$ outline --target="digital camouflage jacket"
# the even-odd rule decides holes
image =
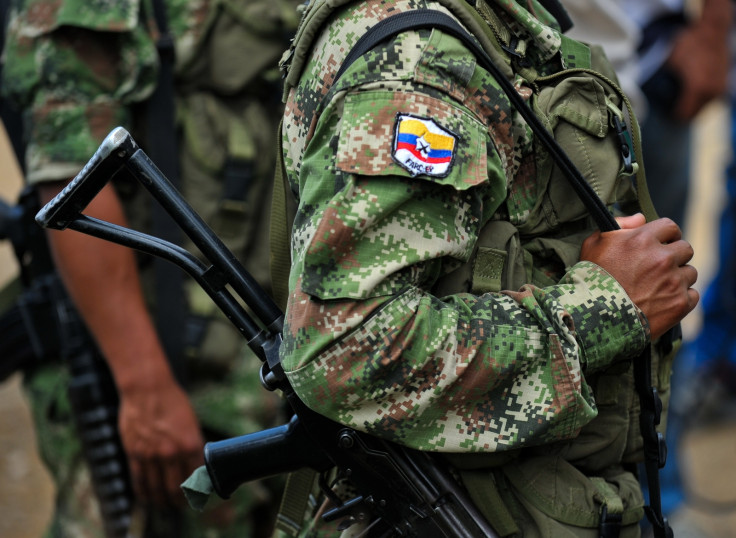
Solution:
[[[10,20],[2,85],[3,95],[27,113],[29,130],[25,135],[29,145],[27,179],[30,183],[67,179],[77,173],[112,129],[122,124],[137,136],[133,128],[132,107],[148,98],[156,85],[159,61],[155,42],[159,35],[151,0],[128,0],[116,2],[68,0],[28,0],[22,4],[22,11]],[[232,99],[242,94],[255,81],[275,65],[297,23],[296,0],[281,0],[272,2],[232,0],[165,0],[167,20],[175,49],[177,95],[189,95],[206,90],[215,95]],[[230,146],[220,135],[219,147],[202,149],[195,144],[194,153],[203,168],[220,167]],[[224,37],[212,47],[214,32]],[[281,109],[276,103],[268,103],[275,110]]]
[[[624,519],[634,533],[642,501],[635,475],[619,470],[641,456],[631,362],[650,342],[647,321],[619,284],[600,267],[578,260],[580,244],[596,228],[584,207],[492,77],[457,39],[436,30],[408,31],[381,44],[352,64],[336,82],[335,74],[352,47],[371,24],[399,12],[428,8],[453,14],[479,41],[555,135],[606,205],[628,213],[635,195],[631,179],[624,171],[611,120],[625,108],[605,62],[596,64],[597,53],[562,36],[555,22],[537,2],[477,1],[474,7],[452,0],[317,1],[310,3],[291,51],[282,60],[287,82],[283,137],[283,163],[298,206],[293,230],[292,259],[282,361],[290,381],[305,404],[338,422],[411,447],[450,454],[490,454],[486,465],[503,467],[504,479],[512,482],[529,521],[537,510],[571,525],[596,527],[602,501],[600,485],[614,482],[627,512]],[[520,490],[534,482],[559,485],[541,507],[525,502],[530,498],[547,498],[545,492]],[[670,362],[654,360],[661,393],[667,392]],[[583,476],[608,476],[583,499],[570,500],[592,482]],[[594,79],[586,70],[593,66],[607,76]],[[565,517],[579,508],[585,517]]]
[[[536,165],[531,136],[496,84],[456,39],[434,32],[407,33],[355,63],[333,89],[328,86],[341,60],[321,53],[335,51],[332,41],[344,41],[344,52],[372,18],[391,12],[386,3],[363,2],[347,6],[316,42],[299,84],[290,91],[285,118],[285,160],[292,188],[299,193],[299,210],[293,238],[293,257],[284,360],[290,379],[304,402],[339,421],[420,449],[447,451],[500,451],[574,437],[596,414],[595,402],[584,376],[640,352],[648,339],[645,321],[619,285],[601,269],[589,263],[558,265],[558,273],[543,269],[559,282],[543,288],[532,285],[499,293],[434,296],[431,291],[439,279],[470,257],[481,229],[489,220],[504,219],[521,229],[541,217],[537,214],[545,191],[535,183]],[[514,2],[500,2],[509,20],[530,36],[528,54],[544,59],[549,70],[560,47],[559,33],[548,27],[540,36],[541,25]],[[396,1],[390,7],[398,11],[425,6],[421,3]],[[531,96],[521,78],[516,86]]]

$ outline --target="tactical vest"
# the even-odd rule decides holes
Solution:
[[[268,289],[270,285],[267,233],[269,225],[270,182],[274,165],[272,146],[282,108],[278,98],[281,84],[277,63],[287,41],[297,24],[296,1],[277,1],[212,0],[197,41],[177,49],[175,94],[179,148],[180,190],[192,206],[259,282]],[[197,372],[207,377],[208,373],[226,370],[242,351],[242,337],[195,282],[189,281],[185,284],[190,314],[185,351]],[[146,195],[138,187],[123,183],[118,185],[124,197],[126,210],[134,228],[147,230],[151,223]],[[143,267],[147,297],[156,297],[155,284]],[[146,146],[145,131],[135,128],[130,131]],[[144,109],[135,120],[140,126],[144,125]],[[191,243],[185,243],[185,248],[192,249]]]
[[[501,536],[598,536],[609,518],[622,526],[622,536],[638,536],[638,522],[643,516],[643,498],[631,466],[642,460],[642,439],[639,429],[639,403],[635,393],[632,363],[626,360],[585,378],[597,399],[598,415],[574,440],[503,454],[462,455],[452,458],[472,496]],[[436,0],[471,33],[506,76],[521,75],[535,91],[531,103],[536,114],[606,205],[626,214],[640,209],[650,220],[656,217],[648,195],[642,166],[635,162],[639,149],[638,127],[630,106],[616,83],[615,73],[601,51],[564,37],[561,52],[564,70],[549,76],[540,76],[531,65],[521,66],[511,59],[523,57],[524,44],[514,40],[511,31],[484,0],[476,0],[475,9],[462,0]],[[470,260],[440,280],[431,291],[438,297],[464,292],[477,294],[517,289],[528,282],[540,287],[555,284],[565,271],[579,260],[580,244],[593,228],[587,207],[570,189],[570,184],[543,149],[537,150],[537,185],[544,190],[533,218],[518,226],[501,218],[489,220],[483,227]],[[298,82],[312,43],[325,21],[340,7],[351,0],[328,0],[309,7],[292,47],[281,61],[286,70],[285,97]],[[287,200],[275,200],[274,222],[286,221],[285,228],[272,230],[275,286],[279,284],[278,270],[288,266],[284,230],[289,230],[295,209],[288,184],[275,184],[275,197],[285,196]],[[669,342],[653,345],[652,380],[667,409],[671,363],[678,346]]]

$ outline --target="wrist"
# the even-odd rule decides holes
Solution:
[[[160,350],[148,351],[140,350],[134,353],[127,353],[125,357],[118,356],[108,359],[116,385],[121,397],[129,396],[138,393],[154,391],[158,392],[163,391],[177,384],[165,355]]]

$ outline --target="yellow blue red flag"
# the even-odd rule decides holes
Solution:
[[[398,114],[397,117],[392,155],[395,161],[413,175],[446,176],[449,172],[453,162],[456,148],[456,135],[438,125],[434,120],[406,114]]]

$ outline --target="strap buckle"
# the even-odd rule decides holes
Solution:
[[[609,513],[608,510],[607,505],[604,504],[601,510],[599,526],[599,538],[619,538],[622,521],[622,514],[618,513]]]
[[[500,47],[512,57],[516,62],[519,67],[524,68],[530,67],[532,65],[530,60],[525,56],[526,44],[517,37],[513,35],[510,38],[508,45],[499,40]]]
[[[628,175],[635,173],[634,164],[636,160],[633,148],[632,140],[626,124],[614,113],[612,117],[619,143],[619,147],[624,165],[624,173]]]

